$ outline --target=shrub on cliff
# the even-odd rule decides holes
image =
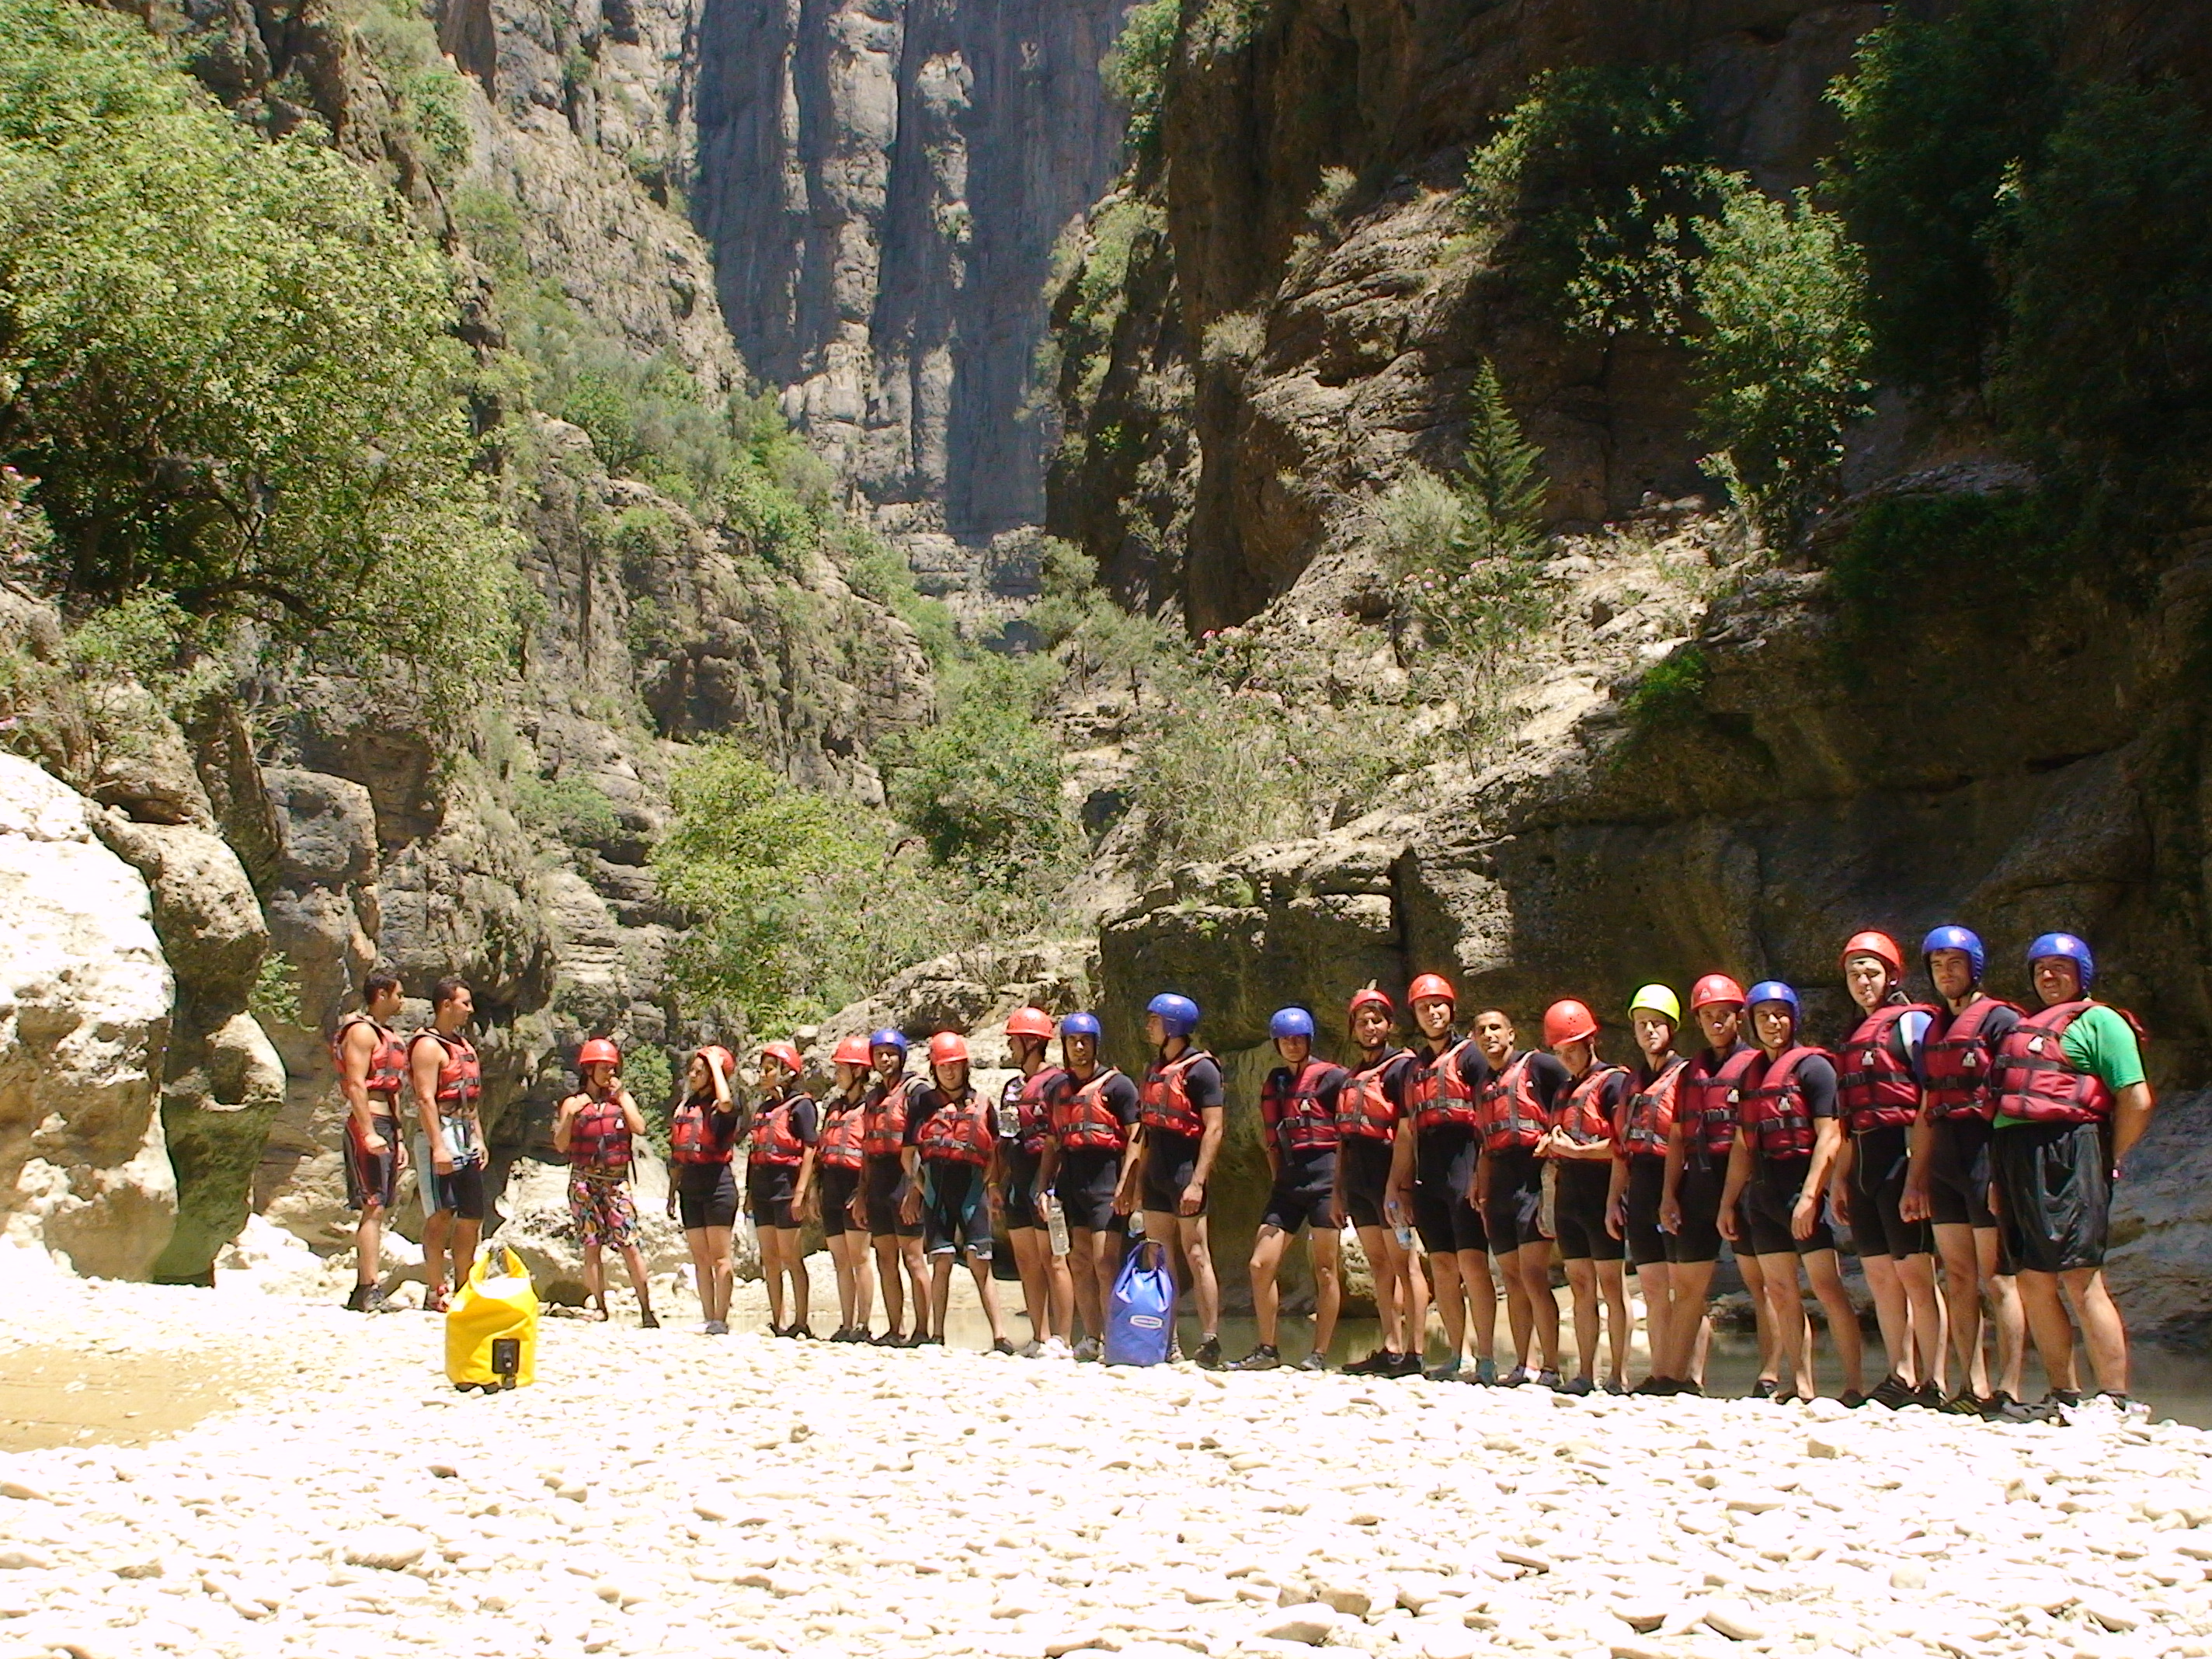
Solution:
[[[1468,210],[1478,227],[1499,238],[1500,261],[1573,331],[1607,335],[1636,329],[1666,335],[1675,331],[1688,309],[1690,271],[1698,254],[1698,222],[1713,205],[1714,186],[1702,133],[1686,99],[1686,78],[1680,70],[1647,66],[1603,66],[1546,71],[1470,161],[1466,180]]]
[[[1741,175],[1725,181],[1725,207],[1701,232],[1707,251],[1695,274],[1695,295],[1705,325],[1691,342],[1698,363],[1703,430],[1724,453],[1724,465],[1751,514],[1772,532],[1785,532],[1833,494],[1840,478],[1846,427],[1869,412],[1871,387],[1864,374],[1869,340],[1861,309],[1863,285],[1856,253],[1835,217],[1815,208],[1802,191],[1790,202],[1776,202]]]
[[[1133,153],[1146,156],[1157,149],[1164,110],[1167,76],[1176,46],[1179,16],[1179,0],[1146,0],[1129,9],[1122,29],[1100,68],[1108,89],[1128,110],[1126,140]]]
[[[412,665],[452,700],[504,670],[517,608],[511,542],[477,472],[445,261],[366,173],[304,138],[259,141],[165,66],[141,27],[58,0],[0,0],[0,457],[40,480],[34,497],[56,532],[37,556],[37,574],[78,611],[152,597],[171,603],[204,645],[247,624],[268,644]]]
[[[1827,190],[1864,255],[1869,279],[1867,313],[1881,374],[1904,386],[1944,390],[1979,385],[1988,347],[2001,328],[2001,297],[1991,255],[2008,179],[2037,162],[2063,110],[2058,72],[2060,6],[2053,0],[1970,0],[1945,15],[1928,18],[1903,10],[1862,40],[1853,68],[1829,93],[1844,118],[1844,141],[1827,167]]]

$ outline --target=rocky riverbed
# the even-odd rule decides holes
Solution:
[[[436,1367],[438,1322],[417,1313],[370,1318],[244,1288],[187,1291],[34,1277],[10,1281],[2,1368],[65,1349],[224,1385],[240,1403],[147,1443],[62,1446],[0,1455],[0,1656],[485,1654],[1133,1655],[1296,1654],[1322,1646],[1441,1659],[1496,1649],[1611,1659],[1730,1654],[2137,1656],[2212,1654],[2212,1496],[2204,1431],[2096,1413],[2072,1426],[1999,1427],[1930,1415],[1718,1401],[1589,1398],[1327,1376],[1115,1371],[954,1352],[906,1352],[548,1321],[536,1386],[505,1397],[456,1395]]]

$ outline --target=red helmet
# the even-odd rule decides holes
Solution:
[[[1370,1006],[1380,1008],[1386,1016],[1395,1018],[1395,1006],[1387,994],[1373,987],[1367,987],[1353,994],[1349,1001],[1347,1008],[1347,1019],[1356,1016],[1362,1008]]]
[[[1723,974],[1709,974],[1698,979],[1693,987],[1690,1000],[1692,1012],[1707,1006],[1732,1004],[1741,1006],[1746,1003],[1746,993],[1739,981]]]
[[[610,1040],[604,1038],[593,1038],[584,1042],[579,1049],[576,1064],[580,1069],[598,1061],[620,1065],[620,1054],[617,1046]]]
[[[842,1039],[836,1047],[832,1056],[833,1063],[851,1065],[865,1070],[872,1065],[871,1052],[866,1036],[853,1035]]]
[[[1054,1033],[1054,1023],[1050,1016],[1042,1010],[1033,1006],[1025,1006],[1014,1012],[1006,1020],[1006,1030],[1009,1037],[1018,1034],[1049,1040]]]
[[[1846,964],[1855,956],[1869,955],[1882,962],[1888,969],[1893,981],[1904,979],[1905,975],[1904,957],[1901,949],[1893,938],[1879,931],[1869,930],[1856,933],[1847,941],[1839,958],[1839,964]]]
[[[1440,1000],[1456,1007],[1456,992],[1449,981],[1439,974],[1425,973],[1414,978],[1408,989],[1408,1006],[1429,1000]]]
[[[1598,1023],[1589,1009],[1582,1001],[1568,999],[1556,1002],[1547,1010],[1544,1018],[1544,1036],[1547,1046],[1554,1047],[1568,1042],[1586,1041],[1595,1036],[1598,1030]]]
[[[719,1069],[726,1079],[734,1079],[737,1066],[736,1058],[730,1049],[720,1045],[709,1045],[697,1051],[711,1066]]]
[[[759,1051],[762,1059],[775,1059],[794,1077],[803,1074],[805,1067],[803,1060],[796,1047],[787,1041],[777,1040],[764,1044]]]
[[[952,1062],[967,1062],[969,1058],[969,1052],[964,1038],[957,1033],[944,1032],[933,1036],[929,1041],[927,1051],[932,1066]]]

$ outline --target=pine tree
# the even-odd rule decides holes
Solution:
[[[1537,549],[1546,484],[1540,468],[1541,448],[1526,441],[1506,402],[1493,362],[1482,360],[1473,387],[1465,460],[1455,489],[1462,507],[1460,528],[1453,539],[1454,551],[1465,562],[1501,556],[1526,556]]]

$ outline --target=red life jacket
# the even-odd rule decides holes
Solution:
[[[1338,1096],[1337,1121],[1340,1138],[1353,1137],[1386,1141],[1393,1141],[1401,1114],[1398,1103],[1390,1097],[1389,1079],[1401,1073],[1403,1063],[1412,1057],[1404,1050],[1393,1050],[1375,1062],[1350,1070]]]
[[[1926,1093],[1932,1118],[1976,1117],[1988,1122],[1996,1111],[1996,1057],[1984,1035],[1984,1026],[1996,1011],[2008,1008],[2023,1016],[2025,1012],[2008,1001],[1982,995],[1937,1027],[1933,1024],[1923,1041],[1922,1057]]]
[[[960,1099],[946,1099],[921,1121],[916,1133],[916,1144],[924,1162],[954,1162],[982,1168],[990,1163],[995,1142],[991,1110],[977,1091],[969,1086]]]
[[[1068,1090],[1065,1085],[1075,1083],[1072,1073],[1061,1073],[1064,1083],[1053,1110],[1053,1130],[1064,1150],[1121,1150],[1127,1145],[1128,1131],[1104,1095],[1109,1082],[1121,1075],[1115,1067],[1103,1067],[1088,1081]]]
[[[1819,1048],[1795,1044],[1778,1055],[1753,1066],[1746,1076],[1738,1109],[1739,1121],[1754,1154],[1763,1159],[1794,1159],[1809,1158],[1814,1149],[1815,1128],[1797,1073],[1805,1060],[1825,1054]]]
[[[1918,1115],[1919,1083],[1909,1061],[1899,1056],[1891,1041],[1905,1015],[1916,1012],[1933,1018],[1936,1011],[1923,1004],[1889,1004],[1865,1016],[1845,1041],[1838,1056],[1838,1108],[1853,1133],[1911,1124]]]
[[[1530,1079],[1530,1052],[1524,1051],[1510,1058],[1504,1069],[1486,1083],[1479,1097],[1478,1107],[1486,1151],[1496,1152],[1515,1149],[1531,1149],[1539,1144],[1550,1124],[1547,1114],[1534,1092]]]
[[[824,1103],[823,1121],[817,1145],[817,1162],[826,1168],[856,1170],[863,1166],[861,1136],[864,1113],[859,1103],[842,1095],[834,1095]]]
[[[1687,1061],[1676,1055],[1647,1085],[1631,1092],[1623,1105],[1616,1131],[1617,1146],[1627,1157],[1664,1158],[1677,1108],[1677,1098]]]
[[[426,1038],[440,1043],[442,1057],[436,1079],[435,1101],[441,1115],[472,1115],[482,1091],[481,1066],[476,1051],[466,1039],[458,1035],[445,1036],[432,1028],[422,1028],[410,1039],[407,1048],[410,1056],[415,1044]]]
[[[1683,1133],[1686,1147],[1705,1161],[1725,1160],[1733,1146],[1737,1122],[1737,1109],[1745,1075],[1762,1051],[1747,1046],[1727,1055],[1715,1066],[1708,1048],[1687,1062],[1676,1093],[1676,1120]]]
[[[2100,1077],[2077,1069],[2064,1051],[2063,1037],[2077,1018],[2097,1003],[2085,999],[2051,1006],[2026,1018],[2004,1040],[1998,1056],[1998,1113],[2032,1123],[2081,1124],[2109,1119],[2116,1104],[2116,1095]],[[2142,1027],[2127,1011],[2115,1010],[2141,1037]]]
[[[717,1113],[713,1095],[686,1097],[672,1115],[670,1129],[671,1156],[674,1163],[699,1165],[725,1164],[731,1159],[739,1120],[736,1112]]]
[[[574,1169],[598,1175],[618,1175],[627,1171],[633,1157],[632,1138],[623,1110],[620,1091],[604,1099],[592,1099],[571,1121],[568,1158]]]
[[[795,1169],[802,1165],[807,1146],[796,1130],[793,1109],[803,1097],[787,1093],[763,1103],[757,1113],[751,1133],[748,1163],[753,1166],[767,1165]]]
[[[1334,1149],[1340,1142],[1335,1101],[1324,1102],[1320,1092],[1320,1083],[1338,1068],[1328,1061],[1310,1058],[1294,1076],[1286,1066],[1270,1073],[1261,1097],[1261,1114],[1264,1128],[1285,1153]]]
[[[904,1143],[906,1122],[915,1093],[928,1085],[921,1079],[902,1076],[889,1086],[879,1083],[871,1087],[863,1099],[860,1146],[866,1157],[897,1158]]]
[[[1626,1067],[1617,1065],[1594,1062],[1574,1085],[1557,1114],[1557,1127],[1572,1139],[1582,1145],[1612,1144],[1615,1138],[1614,1112],[1605,1103],[1615,1079],[1626,1077]]]
[[[1146,1128],[1194,1139],[1202,1134],[1204,1125],[1198,1109],[1190,1101],[1188,1091],[1188,1075],[1197,1062],[1214,1059],[1205,1051],[1191,1049],[1170,1062],[1149,1067],[1140,1094],[1139,1120]]]
[[[1063,1069],[1047,1065],[1028,1078],[1018,1075],[1006,1082],[1001,1104],[1013,1108],[1012,1133],[1006,1137],[1024,1157],[1040,1158],[1053,1133],[1051,1101],[1069,1077]],[[1001,1127],[1006,1127],[1002,1111]]]
[[[383,1097],[394,1103],[403,1091],[406,1082],[408,1048],[393,1031],[362,1012],[354,1012],[342,1020],[330,1042],[333,1065],[341,1079],[344,1075],[343,1046],[348,1035],[356,1025],[368,1024],[376,1035],[377,1043],[371,1052],[364,1079],[366,1092],[374,1097]]]
[[[1474,1041],[1469,1037],[1447,1046],[1444,1051],[1418,1068],[1413,1087],[1412,1117],[1418,1131],[1449,1126],[1474,1129],[1479,1127],[1479,1101],[1476,1089],[1467,1083],[1462,1073],[1462,1055]]]

